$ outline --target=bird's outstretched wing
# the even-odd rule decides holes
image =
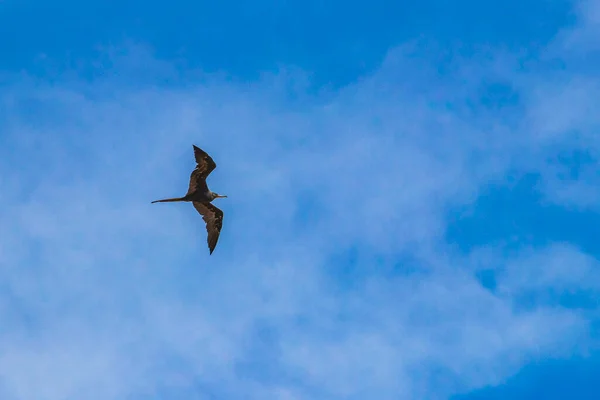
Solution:
[[[194,145],[193,146],[195,159],[197,163],[196,169],[193,170],[190,176],[189,188],[187,194],[190,194],[197,191],[205,192],[208,190],[206,182],[206,179],[211,172],[216,168],[216,164],[214,161],[206,152]]]
[[[222,228],[223,218],[223,211],[210,203],[193,202],[193,205],[202,216],[206,224],[208,246],[211,254],[216,246]]]
[[[202,178],[206,179],[211,172],[216,168],[216,164],[210,156],[204,151],[197,147],[198,146],[193,145],[194,153],[197,164],[197,168]]]

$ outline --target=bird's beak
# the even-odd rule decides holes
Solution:
[[[227,196],[225,195],[217,195],[216,199],[217,198],[227,198]]]

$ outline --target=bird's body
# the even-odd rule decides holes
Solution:
[[[223,212],[211,203],[215,198],[226,198],[227,196],[220,195],[211,191],[206,184],[206,179],[211,172],[217,167],[211,156],[193,144],[194,153],[197,165],[190,177],[190,181],[188,191],[185,196],[177,198],[171,198],[152,201],[152,203],[163,202],[191,202],[196,209],[202,216],[206,224],[207,234],[207,239],[210,255],[213,252],[218,240],[222,226],[223,216]]]
[[[210,191],[197,191],[187,195],[183,197],[175,198],[171,198],[159,200],[152,201],[152,203],[163,202],[177,202],[186,201],[191,202],[210,203],[215,198],[215,194],[209,190]]]

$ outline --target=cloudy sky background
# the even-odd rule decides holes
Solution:
[[[0,393],[2,400],[273,399],[593,399],[599,378],[600,290],[600,178],[597,171],[600,147],[600,3],[596,1],[423,2],[419,6],[405,2],[215,2],[85,2],[59,1],[48,3],[6,0],[0,3]],[[150,204],[150,200],[184,194],[193,164],[192,143],[208,151],[219,165],[208,181],[212,190],[230,197],[215,201],[225,212],[223,232],[215,252],[209,257],[203,222],[190,204]]]

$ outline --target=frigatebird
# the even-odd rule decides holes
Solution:
[[[171,198],[152,201],[152,203],[163,202],[191,202],[195,208],[201,215],[206,224],[207,234],[207,241],[210,253],[211,255],[216,245],[222,228],[223,220],[223,211],[211,203],[215,198],[226,198],[227,196],[218,194],[210,190],[207,185],[206,180],[209,174],[216,168],[216,164],[210,156],[206,152],[194,145],[193,146],[194,154],[197,165],[191,174],[188,192],[185,196],[177,198]]]

